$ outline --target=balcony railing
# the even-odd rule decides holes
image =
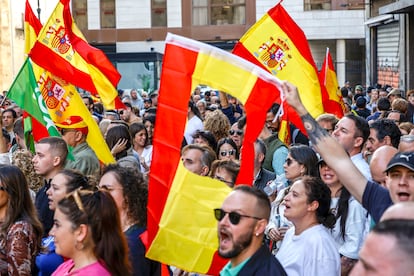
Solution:
[[[370,5],[364,1],[366,0],[304,0],[304,10],[306,11],[317,10],[359,10],[366,9],[364,8],[368,5]]]

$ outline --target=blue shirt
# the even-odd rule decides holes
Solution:
[[[393,203],[389,194],[389,191],[377,183],[370,181],[368,181],[362,197],[362,204],[364,208],[368,210],[369,213],[372,217],[375,222],[379,222],[380,218],[387,208],[394,204]]]
[[[56,254],[55,250],[56,248],[54,242],[54,238],[51,236],[47,237],[42,239],[42,248],[46,248],[45,252],[38,253],[40,254],[36,256],[36,266],[38,270],[38,276],[48,276],[52,274],[57,268],[58,266],[64,262],[64,261],[63,257],[57,254]]]

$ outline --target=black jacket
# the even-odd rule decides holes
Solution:
[[[248,261],[243,267],[238,274],[240,276],[250,276],[254,275],[261,276],[269,275],[276,276],[287,276],[286,272],[279,262],[270,252],[268,248],[264,244]]]

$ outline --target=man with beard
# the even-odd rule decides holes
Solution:
[[[218,253],[221,257],[230,259],[229,263],[222,269],[219,275],[287,275],[280,263],[270,252],[268,248],[263,243],[264,233],[270,214],[270,203],[268,197],[261,191],[256,188],[244,185],[240,185],[235,188],[223,202],[221,209],[214,209],[215,216],[218,221],[218,232],[219,244]]]

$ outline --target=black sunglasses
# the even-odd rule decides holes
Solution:
[[[231,135],[238,134],[236,135],[240,136],[244,133],[243,132],[242,130],[229,130],[229,134]]]
[[[232,149],[233,150],[225,151],[220,151],[220,155],[223,157],[227,156],[227,155],[231,156],[235,155],[236,151]]]
[[[290,166],[293,162],[293,160],[289,158],[287,158],[285,162],[286,162],[287,166]]]
[[[221,221],[225,216],[227,214],[229,215],[229,219],[231,223],[231,224],[236,225],[240,222],[241,217],[252,218],[257,220],[261,220],[263,218],[259,218],[254,216],[243,215],[236,212],[225,212],[224,210],[217,208],[218,209],[214,209],[214,214],[217,221]]]

